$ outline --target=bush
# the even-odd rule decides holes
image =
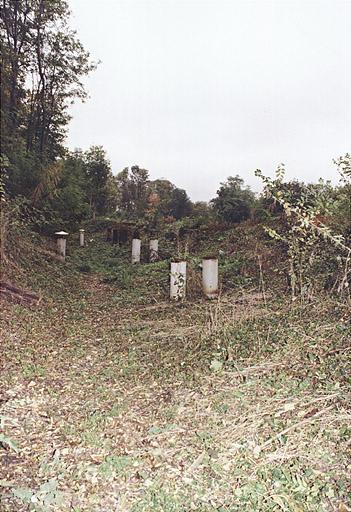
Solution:
[[[266,177],[258,169],[255,174],[263,179],[267,196],[272,198],[282,209],[283,223],[279,230],[266,226],[265,230],[273,239],[285,245],[289,260],[289,276],[292,298],[294,299],[299,295],[301,299],[311,298],[315,292],[323,288],[331,288],[350,299],[350,288],[351,274],[349,267],[351,252],[344,237],[331,229],[327,222],[332,216],[335,199],[335,190],[328,182],[324,183],[321,179],[318,184],[306,185],[300,184],[300,193],[296,195],[296,186],[293,190],[283,182],[285,170],[283,164],[277,168],[275,181]]]

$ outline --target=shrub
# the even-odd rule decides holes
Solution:
[[[332,231],[330,227],[324,222],[332,213],[332,186],[321,181],[316,185],[301,187],[300,195],[294,195],[289,187],[286,187],[283,181],[285,170],[283,164],[277,168],[275,181],[265,177],[260,170],[256,170],[256,175],[262,178],[265,185],[265,193],[281,206],[284,216],[285,226],[279,231],[267,226],[265,229],[272,238],[286,245],[289,259],[289,271],[291,292],[294,300],[298,294],[302,298],[311,297],[315,289],[329,287],[350,298],[350,285],[351,273],[350,268],[351,250],[346,244],[345,237]]]

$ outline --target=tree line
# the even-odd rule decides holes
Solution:
[[[1,9],[2,80],[1,85],[1,185],[9,198],[21,198],[25,205],[41,212],[42,223],[49,228],[78,223],[90,218],[118,213],[121,217],[146,218],[155,225],[160,218],[179,219],[195,214],[209,214],[209,206],[205,203],[192,204],[185,190],[177,187],[168,180],[162,179],[151,181],[147,170],[135,165],[113,175],[105,150],[97,145],[85,151],[78,150],[71,152],[63,145],[70,118],[69,107],[76,100],[84,100],[87,94],[82,79],[97,66],[69,26],[70,12],[66,0],[2,0]],[[220,201],[213,204],[221,212]]]
[[[66,0],[1,0],[1,34],[2,57],[1,106],[1,192],[10,200],[19,202],[32,212],[40,212],[36,225],[41,230],[51,231],[59,227],[74,228],[83,221],[109,216],[147,222],[152,228],[164,221],[171,222],[186,218],[205,223],[217,221],[235,223],[249,219],[264,220],[271,215],[282,215],[282,207],[275,200],[271,190],[266,185],[263,193],[258,198],[238,175],[230,176],[219,188],[215,197],[209,202],[192,202],[185,191],[166,179],[151,180],[149,171],[137,165],[127,167],[117,174],[113,173],[105,149],[98,145],[85,150],[68,151],[64,143],[70,117],[69,108],[74,101],[85,99],[87,95],[82,79],[97,67],[69,25],[70,13]],[[347,232],[350,218],[350,186],[348,181],[335,188],[327,182],[309,185],[296,181],[279,184],[279,193],[289,197],[293,204],[303,201],[319,206],[321,213],[333,210],[337,228]],[[350,168],[350,155],[346,154],[336,162],[338,167]]]
[[[68,151],[64,143],[70,117],[69,106],[76,100],[83,100],[88,96],[81,80],[97,67],[69,25],[70,13],[66,0],[1,0],[2,79],[1,84],[1,189],[10,198],[22,198],[27,207],[41,211],[48,225],[76,223],[86,219],[118,212],[122,215],[143,216],[146,212],[155,218],[160,214],[178,219],[190,213],[191,203],[185,191],[166,180],[150,181],[148,171],[136,165],[125,169],[116,176],[112,174],[111,167],[103,147],[95,146],[86,151]]]
[[[54,191],[61,178],[63,171],[63,160],[66,155],[64,141],[70,116],[68,107],[77,99],[85,100],[86,94],[82,81],[83,77],[96,67],[89,55],[69,26],[70,14],[67,3],[63,0],[2,0],[1,11],[2,77],[1,92],[1,143],[3,180],[9,193],[13,195],[24,195],[32,199],[33,203],[40,203],[41,199],[50,196]]]

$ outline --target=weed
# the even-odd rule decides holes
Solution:
[[[22,372],[24,377],[30,379],[44,377],[47,375],[47,369],[44,367],[39,365],[33,364],[27,364],[23,366]]]
[[[110,476],[114,474],[119,476],[127,474],[127,469],[133,464],[133,460],[129,457],[125,456],[108,456],[102,464],[100,465],[99,470],[100,473],[106,476]]]

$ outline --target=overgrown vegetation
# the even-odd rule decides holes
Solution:
[[[2,279],[37,293],[35,303],[14,303],[5,295],[2,317],[0,415],[0,509],[5,512],[99,512],[114,510],[134,512],[350,511],[350,416],[351,155],[347,153],[334,161],[340,175],[340,184],[284,182],[284,166],[279,166],[274,179],[256,171],[263,181],[263,193],[255,195],[238,175],[228,177],[211,201],[193,203],[185,192],[166,179],[151,180],[149,171],[137,165],[115,173],[102,146],[70,152],[63,146],[71,101],[86,98],[82,78],[96,67],[69,26],[69,10],[65,0],[3,0],[1,38],[3,53],[1,153],[1,249]],[[105,230],[118,221],[126,221],[142,239],[142,264],[131,265],[129,245],[107,243]],[[201,281],[202,259],[214,254],[219,258],[220,294],[212,303],[203,297]],[[187,259],[187,300],[169,302],[169,265],[173,257]],[[58,259],[52,233],[60,228],[70,232],[66,262]],[[157,236],[160,248],[158,261],[149,263],[148,240]],[[85,246],[79,248],[77,228],[85,227]]]
[[[264,266],[265,292],[259,290],[260,276],[239,260],[224,255],[222,265],[224,278],[242,274],[242,282],[210,305],[197,294],[185,304],[171,304],[167,299],[167,262],[131,266],[128,252],[107,243],[96,233],[87,247],[81,249],[73,240],[66,265],[55,263],[56,271],[38,261],[32,263],[32,287],[44,293],[44,300],[36,310],[6,305],[3,317],[5,347],[2,372],[6,384],[2,397],[2,415],[10,419],[3,423],[3,435],[17,446],[18,453],[6,442],[2,451],[2,507],[7,511],[36,510],[105,510],[117,505],[123,510],[143,511],[228,510],[347,510],[350,490],[348,476],[350,366],[349,347],[349,308],[345,302],[325,295],[291,305],[291,300],[271,287]],[[238,254],[251,241],[234,232],[224,237],[226,244],[232,236]],[[263,235],[262,242],[270,250],[271,241]],[[90,266],[89,273],[80,272],[82,264]],[[35,268],[41,269],[42,281],[37,280]],[[14,464],[21,468],[20,477],[13,472]]]
[[[137,220],[146,224],[150,230],[162,230],[165,226],[184,219],[198,227],[219,223],[238,223],[248,219],[269,220],[283,213],[283,204],[277,207],[265,194],[257,198],[238,175],[229,177],[219,188],[216,196],[209,203],[203,202],[192,203],[186,192],[165,179],[150,180],[149,171],[137,165],[113,172],[105,151],[101,145],[69,152],[63,143],[70,118],[69,105],[76,100],[84,100],[87,94],[83,86],[83,78],[97,67],[69,26],[70,14],[67,3],[63,0],[4,0],[2,8],[1,35],[3,58],[1,91],[2,97],[1,154],[2,190],[7,202],[15,201],[16,209],[21,203],[34,219],[34,227],[38,232],[47,234],[59,229],[76,230],[82,222],[104,216],[122,219]],[[313,201],[315,215],[321,215],[328,226],[339,232],[341,227],[350,237],[350,193],[349,176],[350,158],[348,154],[335,161],[344,176],[344,184],[333,188],[330,183],[308,184],[293,182],[283,184],[280,177],[280,190],[276,179],[271,185],[282,192],[295,208],[298,201]],[[331,216],[328,205],[333,206]],[[317,203],[321,214],[317,213]],[[12,205],[4,208],[12,210]],[[266,193],[269,187],[266,181]]]
[[[255,173],[263,179],[265,186],[265,195],[281,207],[281,212],[284,223],[279,232],[271,227],[265,228],[271,237],[285,244],[289,261],[289,272],[291,292],[294,300],[299,295],[302,300],[311,296],[316,289],[331,288],[350,299],[350,269],[351,249],[348,244],[350,236],[350,223],[343,230],[344,222],[340,223],[338,228],[332,229],[337,226],[336,218],[340,217],[340,212],[335,207],[335,200],[340,207],[344,199],[344,194],[350,193],[351,157],[347,154],[343,160],[345,167],[341,171],[341,178],[347,185],[338,190],[321,181],[318,185],[300,186],[292,188],[283,183],[284,173],[284,167],[280,166],[277,171],[275,180],[264,177],[260,170]],[[343,211],[348,216],[351,224],[351,212]],[[351,198],[349,194],[349,208],[351,208]]]

